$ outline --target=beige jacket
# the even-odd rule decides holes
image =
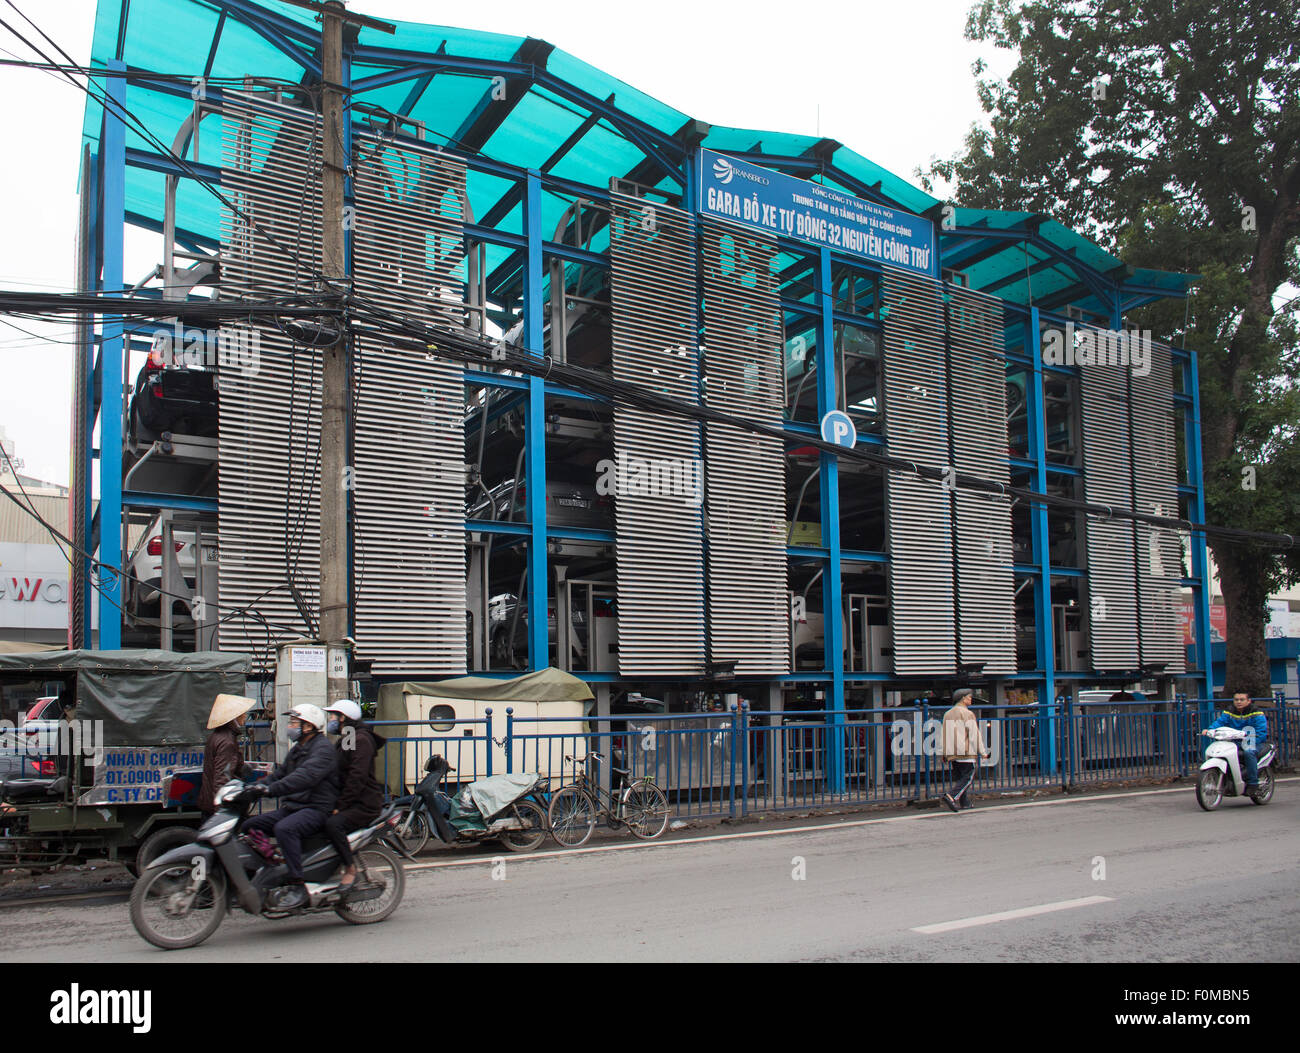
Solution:
[[[942,725],[942,753],[944,761],[959,761],[972,762],[988,754],[981,737],[976,716],[966,705],[956,704],[945,713]]]

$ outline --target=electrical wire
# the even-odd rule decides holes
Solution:
[[[691,404],[623,381],[615,382],[599,372],[484,341],[472,334],[424,325],[398,316],[355,292],[349,305],[355,320],[354,329],[406,347],[423,349],[449,359],[489,369],[505,367],[530,376],[549,378],[608,401],[670,416],[731,425],[749,432],[787,442],[794,438],[779,428],[730,414],[706,405]],[[904,472],[916,477],[993,498],[1014,498],[1045,506],[1069,509],[1107,518],[1126,519],[1169,530],[1198,532],[1283,548],[1297,547],[1296,535],[1257,532],[1157,515],[1037,492],[966,474],[921,464],[864,447],[844,448],[813,436],[797,436],[800,445],[811,446],[851,461]]]
[[[170,592],[143,580],[128,570],[101,561],[79,546],[46,520],[23,488],[23,494],[27,499],[26,505],[8,487],[0,487],[0,492],[40,524],[52,537],[70,563],[75,563],[73,555],[88,562],[95,573],[157,591],[160,595],[189,604],[193,597]],[[238,607],[213,603],[218,611],[224,609],[232,612],[228,617],[244,614],[268,626],[272,625],[286,632],[296,634],[300,632],[299,628],[270,622],[250,605]],[[87,581],[105,598],[124,614],[130,615],[120,603],[105,593],[103,588],[88,576]],[[0,453],[18,478],[7,451],[0,445]],[[262,596],[284,586],[278,584]]]

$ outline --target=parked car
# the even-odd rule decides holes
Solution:
[[[55,758],[50,757],[29,756],[20,750],[12,751],[0,746],[0,787],[9,779],[52,778],[57,774]]]
[[[214,373],[203,369],[164,366],[151,355],[138,375],[131,404],[130,425],[132,436],[138,441],[142,439],[141,431],[153,434],[142,436],[146,439],[165,433],[174,433],[214,438],[218,433],[218,404]]]
[[[60,696],[45,696],[37,699],[34,705],[28,709],[14,735],[16,748],[30,757],[52,754],[59,749],[59,724],[65,718]],[[28,768],[22,774],[26,776],[34,773]]]
[[[594,478],[586,481],[548,476],[546,486],[547,526],[610,530],[614,526],[612,497],[597,493]],[[472,492],[465,513],[466,518],[491,521],[524,522],[527,518],[527,482],[522,480],[518,483],[512,478],[492,487],[485,496],[480,490],[476,496]]]
[[[528,645],[527,641],[528,613],[526,604],[516,612],[518,605],[516,594],[506,593],[490,597],[488,605],[488,623],[491,654],[495,666],[523,668],[527,663]],[[567,662],[559,655],[560,668],[587,669],[600,668],[590,662],[586,610],[575,603],[571,615],[572,631],[570,639],[571,654]],[[594,617],[616,619],[617,611],[612,596],[595,600]],[[550,648],[556,647],[557,619],[555,603],[548,603],[548,643]],[[598,633],[597,639],[617,640],[617,625],[616,621],[609,623],[609,633]]]
[[[128,562],[128,584],[127,609],[134,614],[143,609],[157,610],[160,604],[163,569],[162,517],[156,519],[142,536]],[[197,561],[196,540],[194,532],[173,531],[173,545],[177,562],[188,589],[194,588]]]

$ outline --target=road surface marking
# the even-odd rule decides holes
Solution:
[[[1063,901],[967,918],[912,928],[914,932],[930,935],[940,934],[956,930],[1033,916],[1113,901],[1113,897],[1099,896],[1093,896],[1085,898]]]
[[[568,857],[585,854],[667,848],[682,845],[829,831],[899,822],[924,821],[940,821],[950,816],[950,812],[937,810],[927,813],[838,822],[831,822],[772,830],[752,831],[692,837],[650,842],[633,842],[532,853],[511,853],[505,850],[492,856],[478,856],[468,859],[426,863],[406,863],[404,869],[409,871],[481,865],[491,865],[494,859],[505,857],[517,862]],[[1144,796],[1193,792],[1189,786],[1165,789],[1092,795],[1085,797],[1071,796],[1049,800],[982,806],[976,811],[980,814],[1004,810],[1055,806],[1101,800],[1119,800]],[[1295,777],[1277,782],[1296,781]]]

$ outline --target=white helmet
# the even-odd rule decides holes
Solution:
[[[342,699],[335,703],[326,707],[326,712],[336,712],[353,721],[357,721],[361,720],[362,714],[360,707],[356,702],[350,699]]]
[[[301,704],[290,709],[288,715],[309,723],[319,731],[324,731],[327,721],[324,713],[321,708],[313,704]]]

